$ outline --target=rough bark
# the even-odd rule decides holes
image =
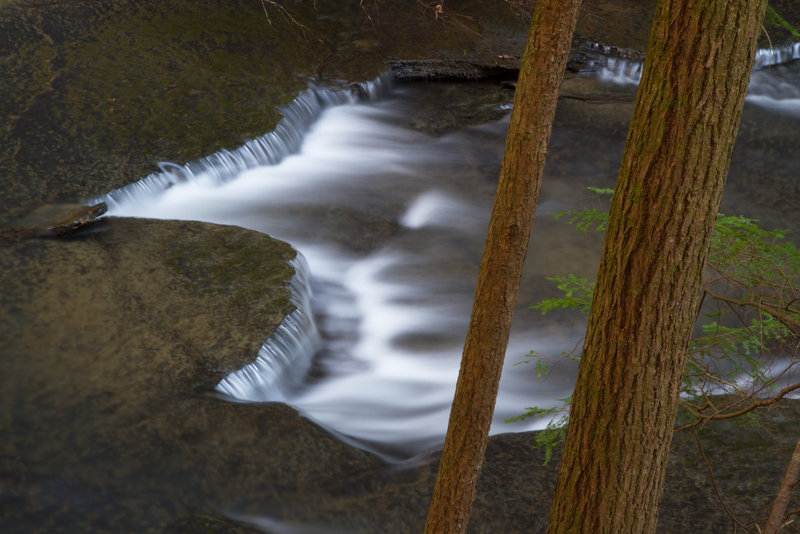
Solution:
[[[520,72],[499,181],[481,263],[475,298],[443,452],[425,530],[429,534],[464,532],[470,515],[492,418],[516,295],[530,237],[560,84],[563,77],[581,0],[538,0]]]
[[[793,488],[800,482],[800,441],[798,441],[787,468],[780,488],[777,496],[775,499],[771,512],[765,527],[764,534],[778,534],[781,530],[783,526],[786,513]]]
[[[701,289],[701,277],[735,139],[765,7],[765,0],[702,1],[698,0],[659,0],[655,15],[636,104],[612,204],[577,382],[571,405],[571,415],[549,524],[548,533],[654,533],[682,376]]]

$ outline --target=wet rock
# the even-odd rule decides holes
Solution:
[[[102,202],[91,206],[59,204],[43,205],[21,220],[19,224],[5,229],[0,229],[0,238],[11,240],[16,240],[40,237],[65,237],[93,223],[107,211],[107,204]]]
[[[603,83],[595,77],[582,75],[567,75],[562,83],[559,95],[559,99],[569,99],[598,104],[603,104],[619,102],[622,103],[632,103],[636,94],[637,86],[632,84],[628,85]]]
[[[82,380],[101,381],[102,373],[110,373],[112,386],[125,376],[125,405],[136,405],[148,376],[158,370],[158,389],[169,395],[180,384],[188,391],[211,387],[228,372],[252,360],[261,344],[292,309],[286,284],[294,272],[289,262],[296,254],[287,244],[255,232],[209,224],[110,218],[99,231],[80,235],[68,240],[40,240],[0,243],[3,290],[0,295],[4,365],[33,381],[2,389],[7,392],[32,389],[58,397],[69,391],[71,396],[80,394]],[[133,362],[131,354],[147,356],[143,362]]]
[[[436,59],[414,60],[393,60],[388,63],[390,71],[396,79],[403,80],[474,80],[492,78],[509,78],[516,79],[519,71],[519,58],[500,61],[494,64],[480,63],[467,60],[444,60]]]
[[[229,511],[251,501],[280,508],[312,487],[378,466],[378,459],[339,441],[283,404],[237,404],[217,397],[212,388],[228,373],[253,361],[261,344],[293,308],[287,287],[295,252],[289,245],[253,231],[201,223],[110,218],[101,230],[62,240],[0,241],[0,495],[0,532],[92,532],[96,531],[135,532],[156,531],[195,511]]]
[[[796,442],[796,422],[800,415],[800,401],[790,401],[761,413],[759,426],[743,426],[727,422],[711,423],[700,433],[705,453],[714,474],[712,478],[691,434],[678,433],[673,440],[659,517],[658,532],[693,532],[711,534],[733,531],[733,521],[719,500],[717,492],[742,523],[749,524],[765,516]],[[402,465],[355,473],[319,488],[312,489],[294,504],[289,512],[270,515],[270,524],[293,526],[288,532],[326,532],[356,534],[384,533],[401,534],[422,531],[436,474],[438,455],[421,457]],[[561,450],[556,450],[551,461],[544,466],[544,450],[536,447],[535,432],[496,435],[490,438],[468,531],[473,534],[516,533],[545,533],[555,485]],[[252,501],[243,510],[248,517],[257,517],[264,507]],[[790,525],[785,532],[798,532],[797,525]]]
[[[182,518],[171,523],[162,530],[163,534],[190,534],[203,533],[226,534],[263,534],[263,530],[222,517],[218,517],[208,514],[197,513],[192,515]]]

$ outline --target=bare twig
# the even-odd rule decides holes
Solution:
[[[360,0],[359,5],[362,10],[372,26],[373,30],[376,30],[376,25],[370,12],[368,8],[364,5],[364,0]],[[375,2],[375,6],[376,16],[378,16],[379,12],[377,2]]]
[[[747,526],[740,521],[726,503],[723,498],[715,477],[712,468],[703,448],[696,429],[693,433],[700,454],[702,459],[705,464],[711,479],[712,485],[717,498],[725,512],[737,526],[747,529]]]
[[[290,12],[276,1],[274,0],[260,0],[268,22],[271,26],[272,22],[267,9],[267,5],[271,6],[278,10],[289,22],[300,30],[304,36],[308,34],[312,36],[317,42],[323,43],[324,41],[319,37],[307,26],[298,21]]]
[[[740,301],[714,293],[706,287],[704,291],[710,295],[714,299],[741,307],[753,307],[770,315],[790,329],[796,332],[800,333],[800,321],[789,315],[782,312],[782,308],[771,304],[766,304],[761,302],[751,301]]]
[[[272,23],[267,9],[266,0],[261,0],[261,4],[264,11],[267,22],[271,25]]]
[[[446,8],[445,4],[445,0],[436,0],[428,2],[421,0],[417,0],[417,3],[427,9],[432,11],[434,18],[461,30],[471,34],[478,38],[488,42],[492,42],[482,34],[469,26],[464,20],[471,21],[472,17],[456,13]]]
[[[796,383],[782,389],[774,396],[764,399],[758,400],[754,398],[752,403],[748,406],[737,411],[724,413],[705,414],[695,409],[688,408],[686,403],[683,405],[699,420],[674,429],[676,433],[697,426],[702,422],[704,423],[709,420],[721,420],[739,417],[756,409],[768,406],[774,404],[789,394],[800,389],[800,383]]]

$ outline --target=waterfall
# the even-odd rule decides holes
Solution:
[[[371,81],[349,85],[343,88],[335,88],[312,86],[299,94],[293,101],[279,109],[282,117],[273,131],[246,142],[234,150],[223,149],[208,156],[180,165],[168,162],[158,162],[159,171],[152,173],[144,178],[91,201],[92,203],[106,202],[111,209],[117,206],[144,196],[152,196],[182,182],[197,182],[209,184],[224,183],[246,170],[266,165],[275,165],[289,155],[297,152],[302,144],[306,132],[324,110],[333,106],[364,101],[375,101],[387,92],[391,84],[392,76],[387,73]]]
[[[310,127],[326,109],[339,105],[375,101],[387,92],[391,84],[391,76],[387,74],[374,80],[338,88],[311,86],[280,110],[282,117],[273,131],[251,140],[232,150],[223,149],[208,156],[180,165],[168,162],[158,162],[159,171],[92,201],[107,203],[111,211],[132,202],[154,197],[178,184],[195,183],[210,186],[224,184],[247,170],[263,166],[274,166],[290,155],[298,152]],[[291,301],[295,308],[282,322],[260,349],[255,361],[223,379],[217,387],[218,391],[234,399],[254,401],[276,401],[285,400],[289,391],[298,386],[307,372],[314,354],[320,345],[320,337],[312,316],[310,300],[311,296],[309,267],[305,259],[300,252],[292,263],[296,273],[290,282]]]
[[[322,426],[380,453],[404,458],[441,443],[448,416],[480,260],[508,124],[508,117],[435,135],[425,126],[451,122],[463,106],[459,94],[476,86],[461,84],[391,83],[385,78],[339,90],[311,88],[282,110],[284,117],[276,130],[236,150],[224,151],[186,165],[163,164],[161,172],[108,196],[111,215],[192,220],[245,227],[289,242],[306,260],[298,258],[291,290],[296,308],[264,344],[255,362],[223,380],[217,389],[235,401],[285,401]],[[509,342],[507,369],[501,382],[492,432],[538,429],[548,422],[535,418],[510,425],[503,422],[529,406],[551,407],[568,394],[574,381],[575,363],[557,356],[585,332],[582,318],[544,317],[526,308],[553,287],[545,278],[565,271],[583,274],[600,246],[595,237],[582,235],[550,217],[538,217],[532,250],[537,251],[523,274],[517,317]],[[559,179],[543,183],[539,215],[587,205],[585,184],[612,185],[625,139],[594,120],[586,120],[579,129],[555,124],[549,171]],[[769,171],[758,175],[759,191],[791,191],[798,157],[791,151],[775,162],[770,148],[751,141],[747,161],[769,160]],[[640,54],[598,47],[588,52],[596,67],[579,75],[598,76],[603,67],[633,80],[641,69]],[[738,194],[736,212],[773,217],[771,196],[768,211],[747,211],[756,201],[750,188],[737,193],[730,184],[749,183],[760,169],[742,165],[732,169],[728,194]],[[800,71],[797,62],[758,69],[753,78],[763,77],[764,90],[780,88],[782,79],[797,91]],[[538,380],[534,366],[514,366],[531,348],[554,362],[546,380]],[[761,113],[747,113],[750,127],[763,124]],[[486,103],[497,106],[496,95],[489,95]],[[315,298],[310,300],[309,269]],[[608,139],[596,144],[597,132]],[[791,126],[792,116],[780,118]],[[787,106],[791,99],[777,96]],[[472,110],[464,118],[472,123]]]
[[[643,55],[636,52],[602,45],[595,43],[588,43],[585,47],[585,52],[589,60],[586,66],[586,72],[593,72],[604,81],[620,84],[638,84],[641,78],[643,65]],[[760,49],[756,52],[753,69],[757,71],[773,66],[784,65],[800,58],[800,43],[794,43],[783,47]]]
[[[800,83],[796,69],[787,68],[789,64],[800,59],[800,42],[792,45],[779,48],[759,50],[756,55],[755,66],[751,78],[746,99],[749,103],[782,115],[796,118],[800,118]]]
[[[758,49],[754,63],[754,69],[757,70],[771,66],[785,64],[795,60],[800,59],[800,43],[796,43],[785,46],[776,48]]]
[[[311,292],[309,280],[310,276],[308,265],[304,257],[298,253],[297,257],[291,262],[296,271],[289,284],[291,302],[295,306],[295,310],[287,315],[275,331],[259,350],[257,358],[254,362],[229,375],[218,384],[217,391],[235,399],[254,401],[285,401],[291,389],[296,388],[301,382],[309,369],[313,355],[320,346],[320,338],[311,312]]]
[[[643,62],[643,55],[635,51],[602,45],[598,43],[590,42],[583,47],[587,60],[583,74],[594,74],[604,81],[623,85],[638,84],[641,77]]]

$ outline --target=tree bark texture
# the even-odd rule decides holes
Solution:
[[[623,159],[614,194],[575,391],[572,398],[570,419],[547,533],[654,533],[690,335],[696,316],[704,266],[728,168],[767,0],[659,0],[656,11]]]
[[[538,0],[518,81],[501,171],[480,268],[478,282],[445,442],[425,530],[429,534],[445,534],[465,531],[473,503],[490,427],[522,268],[526,255],[560,86],[564,73],[581,0]]]
[[[764,534],[778,534],[781,530],[784,524],[784,520],[791,496],[792,491],[796,485],[800,482],[800,441],[798,441],[786,470],[781,486],[773,504],[770,515],[765,527]]]

